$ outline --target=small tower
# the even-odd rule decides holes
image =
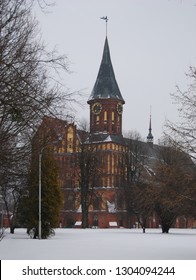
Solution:
[[[150,115],[149,130],[149,132],[147,138],[147,144],[148,142],[150,146],[153,146],[153,141],[154,139],[152,133],[151,117],[151,113]]]

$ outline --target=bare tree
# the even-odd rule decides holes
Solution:
[[[124,156],[125,157],[123,170],[125,170],[126,176],[126,183],[124,184],[125,188],[125,198],[127,210],[129,216],[135,216],[138,222],[143,229],[143,232],[145,232],[146,224],[147,219],[152,212],[152,204],[150,198],[150,194],[149,175],[146,169],[146,165],[148,160],[147,155],[147,148],[146,144],[141,141],[141,135],[137,132],[132,132],[128,134],[128,138],[126,139],[128,148],[127,154],[126,152]]]
[[[179,149],[178,145],[174,145],[174,143],[165,138],[164,145],[160,145],[158,150],[157,157],[157,161],[154,170],[155,174],[153,178],[154,183],[152,182],[154,186],[154,204],[155,210],[160,220],[162,228],[162,233],[168,233],[170,228],[174,223],[178,216],[186,214],[187,210],[190,206],[191,198],[189,194],[192,189],[194,177],[195,168],[189,156],[184,152]]]
[[[82,226],[83,228],[87,228],[89,226],[88,221],[88,213],[90,204],[93,202],[94,194],[94,186],[96,186],[98,181],[100,171],[99,166],[100,168],[100,163],[99,156],[96,145],[90,144],[92,145],[82,144],[81,146],[81,150],[79,156],[78,162],[79,170],[79,176],[80,196],[82,212]]]
[[[1,36],[0,57],[1,63],[0,71],[1,85],[0,108],[1,118],[0,127],[3,131],[17,133],[28,126],[32,127],[45,113],[54,113],[55,106],[63,96],[61,91],[59,82],[54,83],[54,76],[51,76],[51,67],[57,71],[60,67],[67,71],[66,57],[55,55],[55,51],[47,52],[42,42],[36,37],[39,32],[37,22],[31,17],[31,1],[23,0],[15,1],[1,0],[1,15],[0,28]],[[67,94],[67,100],[71,98],[71,94]]]
[[[166,126],[169,130],[170,135],[172,131],[172,135],[176,142],[178,142],[179,147],[186,152],[195,160],[196,158],[196,117],[195,119],[196,113],[196,67],[190,67],[189,73],[187,76],[190,80],[190,84],[187,90],[183,91],[177,86],[177,92],[171,95],[178,107],[180,121],[177,123],[168,122]]]
[[[35,0],[0,0],[0,103],[0,189],[5,193],[6,201],[10,203],[11,195],[8,200],[8,194],[13,193],[12,190],[15,183],[16,169],[16,165],[20,171],[24,175],[27,169],[22,169],[22,163],[28,154],[29,155],[32,136],[44,115],[53,115],[57,114],[61,106],[68,107],[71,101],[75,100],[75,96],[63,88],[61,80],[58,75],[60,71],[68,72],[68,64],[66,56],[58,54],[56,50],[49,52],[46,49],[39,35],[38,22],[32,17],[32,8]],[[20,193],[18,186],[18,181],[21,177],[17,175],[17,185],[14,192],[16,198]],[[46,0],[37,0],[41,4],[51,4]],[[19,154],[19,146],[22,147]]]
[[[10,232],[13,233],[16,226],[17,222],[18,207],[21,199],[26,189],[27,180],[28,164],[28,154],[23,151],[23,147],[17,147],[17,150],[13,146],[14,152],[18,152],[15,156],[14,161],[12,158],[13,154],[10,155],[10,160],[9,164],[5,164],[2,168],[2,173],[0,177],[1,185],[1,194],[4,201],[5,208],[7,215],[9,223],[10,228]],[[9,152],[13,152],[10,149],[12,145],[9,145]],[[22,160],[20,159],[22,155]]]

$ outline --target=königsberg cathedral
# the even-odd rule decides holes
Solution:
[[[87,202],[88,220],[88,227],[95,227],[103,228],[112,227],[132,227],[137,226],[137,220],[130,216],[126,203],[127,198],[125,190],[131,180],[135,178],[141,170],[134,172],[137,150],[137,146],[134,155],[133,150],[134,141],[123,137],[122,132],[123,107],[125,102],[118,86],[115,76],[110,55],[110,51],[107,37],[106,35],[102,59],[96,80],[94,86],[87,102],[89,106],[90,116],[90,130],[89,132],[78,129],[74,123],[59,119],[50,117],[45,117],[37,132],[48,131],[53,135],[52,140],[58,139],[54,147],[55,157],[58,167],[58,181],[63,193],[63,205],[60,216],[59,222],[59,226],[64,227],[81,226],[82,220],[82,202]],[[146,172],[146,176],[150,176],[151,170],[149,160],[153,159],[156,152],[157,146],[153,144],[153,138],[150,118],[149,131],[146,142],[140,142],[140,163],[142,163],[143,172]],[[153,214],[148,220],[147,227],[157,227],[159,223]]]
[[[84,170],[83,180],[88,181],[89,192],[88,223],[90,227],[96,226],[103,228],[114,226],[130,226],[130,223],[125,203],[125,198],[122,190],[129,179],[127,169],[125,156],[128,152],[128,148],[130,144],[130,139],[123,138],[122,130],[123,107],[125,103],[116,80],[111,60],[108,40],[106,35],[102,59],[96,80],[90,96],[88,100],[90,115],[90,131],[88,132],[77,129],[76,125],[60,119],[48,117],[44,118],[39,130],[55,131],[54,141],[59,134],[61,138],[55,146],[55,158],[57,162],[59,172],[58,175],[59,184],[63,192],[63,207],[61,211],[60,226],[64,227],[68,226],[81,225],[82,210],[81,203],[81,169],[82,153],[84,149],[89,153],[83,153],[83,166],[89,161],[86,172]],[[145,149],[145,153],[153,153],[153,137],[151,131],[151,123],[150,121],[149,132],[146,143],[142,142]],[[95,158],[92,156],[95,152],[99,159],[95,165]],[[156,226],[152,216],[151,226]]]

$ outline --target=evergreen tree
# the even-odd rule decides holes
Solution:
[[[52,147],[46,147],[43,149],[41,163],[41,222],[42,220],[41,230],[42,234],[41,235],[42,238],[46,238],[50,236],[53,232],[53,228],[57,227],[59,223],[60,210],[62,206],[62,195],[60,187],[58,184],[58,175],[56,163],[55,161]],[[26,223],[27,221],[28,234],[33,227],[34,231],[34,238],[38,237],[39,205],[39,153],[35,153],[33,156],[29,179],[29,193],[27,198],[25,199],[27,204]]]

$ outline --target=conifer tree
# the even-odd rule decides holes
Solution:
[[[42,234],[41,237],[46,238],[53,234],[53,228],[57,227],[59,223],[60,210],[62,206],[62,195],[60,187],[58,184],[58,176],[56,163],[55,161],[52,147],[46,147],[43,150],[41,164],[41,219],[42,223],[41,230]],[[31,169],[29,179],[29,193],[26,199],[27,207],[27,213],[26,217],[28,232],[33,228],[34,230],[34,238],[38,237],[38,225],[39,215],[38,211],[39,199],[39,187],[38,189],[39,181],[39,170],[38,166],[39,160],[39,153],[34,153],[32,161]]]

